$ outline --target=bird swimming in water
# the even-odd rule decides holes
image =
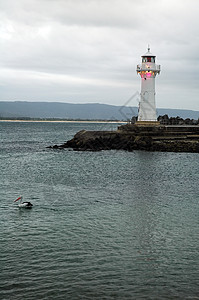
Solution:
[[[17,198],[14,202],[16,202],[20,200],[20,202],[18,206],[20,208],[32,208],[33,204],[30,202],[26,201],[22,202],[23,197],[21,196]]]

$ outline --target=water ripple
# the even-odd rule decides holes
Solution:
[[[31,124],[3,125],[2,135],[0,189],[0,222],[1,238],[0,265],[1,299],[9,300],[36,299],[198,299],[198,271],[199,267],[198,244],[198,169],[199,165],[198,154],[176,153],[158,153],[113,151],[100,153],[64,151],[43,151],[45,143],[53,141],[58,144],[70,137],[84,125],[56,124],[38,124]],[[31,210],[20,210],[12,201],[23,192],[24,199],[32,202],[34,206]]]

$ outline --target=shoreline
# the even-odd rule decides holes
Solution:
[[[19,120],[12,120],[6,119],[8,120],[0,120],[0,122],[24,122],[32,123],[30,122],[37,123],[41,122],[44,123],[98,123],[101,124],[99,123],[107,124],[105,123],[116,124],[127,124],[127,121],[100,121],[90,120],[92,121],[86,120],[55,120]]]

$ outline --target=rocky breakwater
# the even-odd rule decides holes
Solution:
[[[136,150],[157,151],[174,152],[194,152],[199,153],[199,126],[166,126],[162,125],[152,126],[141,126],[129,124],[120,126],[117,131],[87,131],[83,130],[75,134],[74,138],[61,145],[50,146],[49,148],[58,149],[71,148],[77,151],[91,151],[110,150],[114,149],[131,151]]]

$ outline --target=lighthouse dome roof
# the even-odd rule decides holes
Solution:
[[[145,57],[150,56],[151,57],[155,57],[155,55],[153,55],[150,51],[150,47],[148,47],[148,51],[143,55],[140,57]]]

